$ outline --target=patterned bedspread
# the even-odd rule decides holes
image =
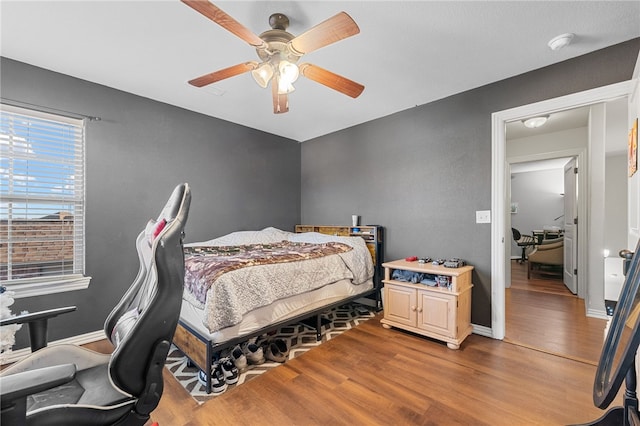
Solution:
[[[370,278],[370,267],[362,259],[362,253],[351,246],[340,242],[326,242],[315,244],[304,242],[281,241],[272,243],[261,243],[233,246],[199,246],[185,247],[185,299],[196,306],[204,309],[203,323],[212,332],[239,323],[245,313],[279,299],[306,292],[343,279],[349,279],[355,284],[361,284]],[[369,254],[365,246],[365,257]]]
[[[343,253],[353,249],[344,243],[332,242],[321,244],[315,244],[300,242],[281,241],[277,243],[267,243],[233,246],[213,246],[189,247],[185,248],[185,287],[196,299],[199,303],[204,304],[206,300],[206,294],[210,288],[222,274],[245,267],[298,261],[318,258],[334,254]]]

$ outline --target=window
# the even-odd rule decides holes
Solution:
[[[5,105],[0,105],[0,284],[16,292],[16,297],[39,295],[88,287],[89,278],[84,277],[84,184],[85,180],[84,121]]]

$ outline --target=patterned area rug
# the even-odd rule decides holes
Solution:
[[[268,337],[273,339],[282,338],[288,342],[290,350],[288,359],[294,358],[371,318],[375,317],[375,310],[371,307],[355,303],[332,309],[322,314],[323,319],[331,321],[322,326],[322,340],[317,342],[315,329],[300,323],[278,329],[276,333]],[[198,380],[198,368],[187,366],[187,357],[173,345],[166,361],[166,366],[178,381],[190,394],[200,404],[221,394],[206,394],[204,387]],[[268,361],[260,365],[249,365],[248,369],[241,373],[237,384],[227,386],[227,392],[281,364]]]

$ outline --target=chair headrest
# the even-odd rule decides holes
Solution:
[[[521,233],[516,229],[512,227],[512,231],[513,239],[515,240],[519,240],[521,237]]]
[[[164,218],[168,222],[176,218],[176,216],[179,212],[185,201],[185,193],[189,191],[188,184],[184,183],[186,184],[181,184],[176,187],[168,200],[158,216],[157,222]]]
[[[145,233],[148,244],[151,246],[153,242],[162,232],[168,224],[173,222],[180,213],[186,216],[186,210],[183,208],[185,203],[190,202],[190,190],[188,184],[185,183],[177,186],[161,211],[156,220],[149,220],[145,229]],[[180,222],[184,223],[187,217],[182,217]]]

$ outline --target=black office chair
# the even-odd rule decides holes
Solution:
[[[526,260],[526,248],[537,245],[537,240],[533,236],[527,235],[522,235],[516,228],[511,228],[514,241],[516,242],[518,246],[522,248],[522,252],[521,257],[518,261],[520,263],[524,263]]]
[[[184,271],[183,236],[191,199],[189,184],[182,184],[176,187],[157,220],[151,220],[137,238],[136,243],[140,265],[137,277],[105,322],[105,332],[115,348],[112,354],[102,354],[74,345],[53,345],[38,350],[0,373],[1,424],[10,425],[144,425],[159,402],[163,391],[163,369],[179,317],[182,298]]]

